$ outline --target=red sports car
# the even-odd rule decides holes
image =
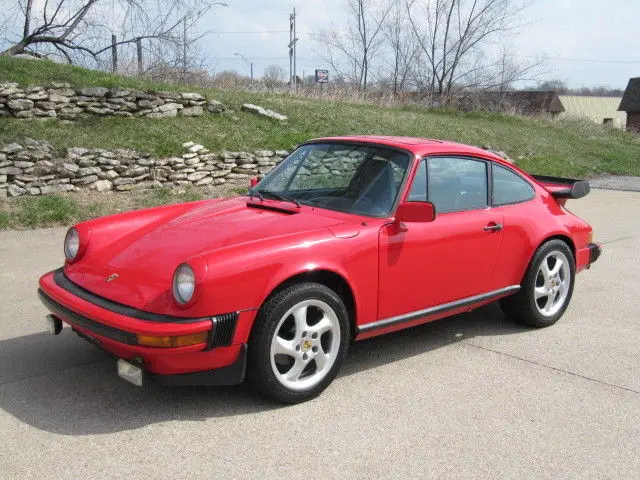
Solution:
[[[68,231],[64,244],[65,266],[41,277],[39,295],[51,313],[48,324],[57,334],[65,321],[76,333],[118,357],[118,375],[136,384],[149,377],[169,385],[239,383],[246,377],[259,393],[275,401],[295,403],[318,395],[336,377],[351,342],[468,311],[499,299],[504,312],[511,318],[539,328],[553,324],[564,314],[572,295],[576,273],[595,263],[602,249],[592,241],[592,228],[563,207],[566,199],[583,197],[589,190],[588,182],[550,177],[532,177],[490,151],[454,143],[425,139],[363,136],[315,139],[302,145],[242,197],[186,203],[130,212],[79,223]]]

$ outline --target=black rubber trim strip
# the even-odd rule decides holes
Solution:
[[[505,295],[505,294],[514,293],[521,289],[520,285],[513,285],[501,289],[451,302],[420,310],[370,323],[363,325],[358,328],[359,333],[363,333],[391,326],[397,324],[406,322],[420,318],[426,317],[480,302]]]
[[[189,318],[166,315],[143,311],[135,308],[112,301],[97,295],[77,285],[67,278],[62,268],[60,268],[54,271],[54,280],[57,285],[80,298],[100,307],[105,309],[125,316],[147,321],[163,323],[191,323],[203,321],[209,321],[211,317]]]
[[[597,261],[601,254],[602,250],[600,246],[594,243],[589,243],[588,246],[590,253],[589,264],[591,264]]]
[[[247,355],[247,345],[242,343],[240,352],[237,359],[231,365],[224,367],[207,371],[169,375],[161,375],[145,372],[150,379],[167,386],[188,386],[197,385],[218,386],[239,384],[244,380],[246,367]]]
[[[39,296],[44,305],[54,314],[64,318],[71,322],[75,325],[107,338],[129,345],[137,345],[136,336],[134,333],[124,331],[95,321],[77,313],[60,304],[47,295],[42,289],[38,289]]]
[[[257,203],[251,200],[245,202],[247,206],[251,208],[266,210],[273,211],[286,214],[291,215],[299,213],[298,211],[276,206],[276,205]]]

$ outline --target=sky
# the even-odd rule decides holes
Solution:
[[[524,59],[547,58],[540,79],[561,79],[571,87],[604,85],[616,88],[624,88],[629,78],[640,74],[640,0],[529,0],[530,5],[523,15],[524,26],[511,44],[515,52]],[[210,30],[204,41],[208,51],[210,69],[217,71],[233,69],[249,76],[249,67],[236,53],[240,53],[254,63],[254,75],[261,76],[265,67],[272,64],[280,64],[288,73],[289,14],[295,6],[298,17],[298,74],[312,74],[315,68],[328,68],[318,56],[317,47],[312,40],[312,34],[323,28],[340,27],[345,0],[268,0],[225,0],[229,6],[214,6],[198,25],[201,30]]]

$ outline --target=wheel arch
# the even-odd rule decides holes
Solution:
[[[571,237],[565,234],[561,233],[557,233],[548,236],[541,240],[531,254],[529,260],[526,265],[522,274],[520,284],[522,284],[527,273],[534,259],[536,254],[544,244],[550,241],[554,240],[558,240],[562,241],[567,244],[567,245],[571,251],[575,263],[576,260],[576,250],[575,245]]]
[[[575,244],[569,235],[563,234],[554,234],[546,238],[539,243],[536,249],[531,257],[532,260],[535,255],[535,253],[539,250],[541,246],[548,242],[552,240],[560,240],[566,243],[570,249],[572,253],[575,263],[576,255],[576,249]]]
[[[289,276],[278,283],[265,297],[260,307],[265,304],[267,300],[284,289],[296,283],[313,282],[321,284],[333,290],[343,301],[348,312],[352,338],[357,334],[356,319],[356,304],[355,295],[353,289],[344,276],[332,270],[326,269],[315,269],[300,272]]]

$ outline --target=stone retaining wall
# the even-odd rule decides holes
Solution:
[[[73,89],[66,83],[54,83],[47,86],[33,86],[20,88],[17,83],[0,83],[0,116],[12,116],[20,118],[57,118],[72,120],[81,115],[160,118],[178,116],[200,116],[206,113],[218,114],[228,109],[219,101],[206,98],[199,93],[162,91],[158,92],[96,87]]]
[[[181,156],[158,158],[131,150],[119,149],[115,150],[71,148],[59,153],[48,142],[26,139],[22,144],[14,143],[0,147],[0,197],[44,194],[77,191],[84,188],[94,189],[100,192],[113,190],[123,191],[161,187],[173,187],[219,185],[231,180],[239,180],[266,174],[289,153],[285,151],[258,150],[253,152],[211,152],[203,146],[189,142],[183,144],[184,152]]]

